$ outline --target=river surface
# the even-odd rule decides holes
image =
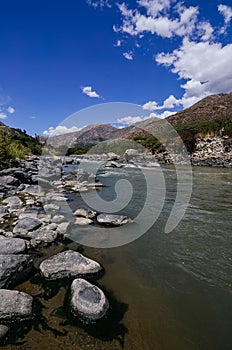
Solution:
[[[141,350],[232,350],[232,344],[232,209],[231,191],[232,169],[200,167],[193,167],[193,189],[190,202],[184,217],[177,227],[169,234],[164,234],[164,226],[168,216],[168,208],[173,201],[175,178],[172,167],[165,167],[164,171],[170,182],[164,208],[158,220],[146,233],[132,243],[116,248],[99,248],[81,247],[84,254],[98,261],[104,266],[105,272],[101,278],[93,281],[103,288],[111,304],[111,309],[108,318],[95,325],[85,325],[69,314],[67,297],[68,291],[68,282],[54,283],[43,282],[37,275],[17,288],[36,296],[36,314],[34,320],[15,329],[4,349],[54,349]],[[141,203],[144,199],[145,184],[140,182],[137,168],[127,171],[123,169],[114,170],[98,178],[106,185],[97,193],[109,201],[115,198],[114,185],[117,180],[126,176],[135,179],[136,193],[131,203],[122,212],[133,217],[141,210]],[[79,243],[67,241],[66,245],[62,242],[49,249],[49,253],[44,252],[44,256],[53,254],[65,248],[80,249]],[[81,199],[73,195],[71,204],[74,208]]]

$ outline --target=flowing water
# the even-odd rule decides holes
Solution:
[[[173,200],[175,178],[172,167],[166,167],[164,171],[170,183],[164,208],[158,220],[148,232],[132,243],[116,248],[101,249],[82,247],[84,254],[100,262],[105,267],[105,273],[100,279],[92,281],[102,287],[111,302],[111,309],[108,318],[95,325],[85,325],[69,314],[67,296],[69,287],[67,281],[51,283],[42,281],[38,275],[28,281],[17,287],[36,296],[35,319],[30,323],[24,323],[13,329],[4,349],[80,349],[115,350],[119,349],[134,350],[232,350],[232,244],[231,187],[232,169],[197,167],[193,168],[193,188],[191,200],[185,215],[180,224],[169,234],[165,234],[163,229],[168,215],[168,208]],[[130,168],[129,173],[130,179],[134,179],[134,185],[137,191],[132,202],[122,213],[133,216],[141,209],[141,203],[144,199],[144,184],[140,183],[140,178],[136,177],[137,169]],[[115,197],[114,186],[116,180],[126,177],[123,168],[99,177],[105,185],[99,192],[103,199],[111,200]],[[49,256],[64,248],[66,244],[60,243],[49,249]],[[80,249],[79,244],[67,241],[68,248]],[[71,204],[75,207],[80,198],[73,196]]]

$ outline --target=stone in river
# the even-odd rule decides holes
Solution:
[[[75,220],[74,224],[84,226],[84,225],[88,225],[93,223],[93,220],[92,220],[88,218],[81,217],[77,217]]]
[[[26,249],[26,245],[24,240],[19,238],[1,238],[0,241],[0,254],[14,254],[23,252]]]
[[[75,216],[82,217],[92,219],[96,216],[96,211],[92,210],[88,208],[79,208],[73,213]]]
[[[43,261],[40,265],[40,270],[43,276],[49,279],[55,279],[69,277],[76,277],[80,276],[91,275],[100,272],[102,269],[101,265],[95,261],[88,258],[77,252],[70,250],[59,253]]]
[[[120,226],[125,224],[132,223],[133,221],[132,219],[126,216],[121,215],[105,214],[101,214],[97,216],[97,220],[98,224],[109,226]]]
[[[15,226],[13,230],[13,233],[16,234],[21,232],[22,231],[32,231],[38,228],[43,224],[41,220],[34,218],[29,217],[25,217],[25,218],[20,219]]]
[[[73,281],[71,287],[71,306],[74,313],[79,314],[85,318],[90,320],[95,321],[103,317],[106,313],[109,307],[109,303],[102,290],[83,279],[79,278]]]
[[[20,254],[16,255],[11,254],[7,255],[1,254],[0,257],[0,288],[7,288],[12,287],[18,284],[27,277],[30,276],[31,272],[32,271],[34,266],[31,257],[28,255],[24,255]]]
[[[29,294],[15,290],[0,289],[0,320],[9,321],[20,319],[28,319],[32,317],[32,312],[33,298]]]

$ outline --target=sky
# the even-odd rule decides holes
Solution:
[[[122,115],[116,113],[115,122],[129,124],[153,116],[165,117],[191,105],[210,94],[232,92],[232,0],[185,0],[181,1],[171,0],[139,0],[135,1],[87,0],[8,0],[1,3],[0,39],[0,121],[12,127],[24,129],[31,135],[43,135],[48,136],[57,133],[73,131],[80,126],[64,122],[68,117],[83,109],[89,112],[87,120],[82,119],[83,126],[90,122],[102,122],[99,112],[97,118],[91,114],[92,106],[104,103],[120,102],[124,105],[137,104],[141,108],[123,109]]]

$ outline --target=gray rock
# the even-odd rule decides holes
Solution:
[[[92,220],[88,218],[81,217],[77,217],[75,220],[74,224],[84,226],[84,225],[88,225],[93,223],[93,220]]]
[[[8,255],[0,255],[0,288],[7,288],[12,287],[16,285],[26,278],[31,272],[33,268],[33,262],[30,256],[28,255],[21,255],[23,254],[16,255],[10,254]]]
[[[102,225],[111,226],[120,226],[125,224],[132,223],[133,221],[132,219],[126,216],[121,215],[105,214],[101,214],[97,216],[97,222]]]
[[[54,242],[57,238],[58,235],[56,231],[51,230],[47,229],[41,230],[43,229],[38,229],[40,230],[33,231],[29,233],[29,237],[34,241],[31,243],[35,244],[46,243],[50,243]]]
[[[13,230],[13,233],[16,234],[21,232],[22,231],[32,231],[38,228],[42,225],[42,221],[41,221],[38,219],[29,217],[25,217],[25,218],[20,219],[17,223]]]
[[[11,320],[20,319],[28,319],[32,317],[32,310],[33,300],[32,296],[20,291],[14,290],[0,289],[0,320],[13,321]]]
[[[87,275],[97,273],[102,270],[102,268],[99,263],[86,257],[79,253],[71,250],[69,250],[60,253],[50,258],[43,261],[40,265],[40,270],[43,276],[49,279],[55,279],[59,278],[84,276]]]
[[[58,224],[63,222],[68,220],[62,215],[55,215],[52,219],[53,222]]]
[[[10,175],[8,175],[0,177],[0,184],[4,185],[13,186],[17,186],[19,183],[18,179]]]
[[[69,222],[62,222],[64,223],[60,223],[57,228],[57,232],[60,234],[65,234],[67,231],[70,224]]]
[[[8,208],[5,206],[1,206],[0,204],[0,214],[5,214],[9,213]]]
[[[5,336],[9,330],[9,328],[8,327],[4,325],[0,325],[0,340],[5,337]]]
[[[17,209],[22,207],[23,203],[19,197],[17,196],[12,196],[10,197],[9,197],[3,200],[2,203],[5,204],[12,209]]]
[[[71,287],[71,305],[73,312],[79,314],[85,318],[90,320],[95,321],[103,317],[106,313],[109,307],[109,303],[102,290],[83,279],[79,278],[73,281]]]
[[[95,218],[96,214],[96,211],[92,210],[88,208],[79,208],[73,213],[75,216],[82,217],[91,219]]]
[[[24,252],[26,248],[26,245],[23,239],[17,238],[3,238],[1,239],[0,240],[0,254],[14,254]]]

